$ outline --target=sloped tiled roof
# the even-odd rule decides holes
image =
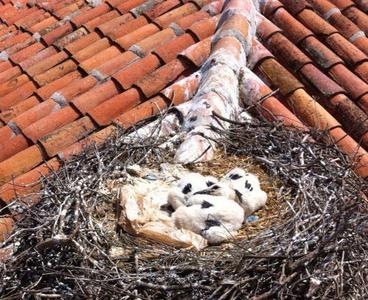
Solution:
[[[18,197],[27,195],[40,189],[39,178],[59,168],[63,162],[92,143],[101,143],[116,131],[116,125],[126,128],[170,105],[179,105],[195,96],[200,81],[199,70],[211,53],[211,38],[222,25],[228,31],[237,32],[234,36],[240,39],[248,31],[236,14],[221,14],[228,3],[206,0],[109,0],[104,2],[76,0],[14,1],[0,0],[0,172],[0,205],[6,205]],[[249,58],[249,65],[253,70],[249,83],[258,85],[257,93],[253,91],[250,101],[254,103],[278,87],[278,93],[262,102],[265,116],[281,119],[288,125],[306,125],[328,131],[339,147],[352,157],[360,155],[357,172],[364,177],[368,176],[367,158],[368,142],[368,40],[366,35],[368,30],[368,1],[320,0],[271,0],[261,1],[261,13],[257,34],[258,40],[254,39]],[[4,215],[0,220],[0,237],[11,228],[12,218]],[[38,200],[30,196],[26,201],[30,204]],[[223,36],[224,44],[231,43]]]

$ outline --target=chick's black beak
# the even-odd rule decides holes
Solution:
[[[213,195],[213,191],[214,192],[210,187],[209,189],[205,189],[200,191],[195,192],[194,195],[198,194],[203,195]]]

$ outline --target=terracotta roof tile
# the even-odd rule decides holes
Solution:
[[[117,5],[112,5],[122,14],[128,13],[131,9],[138,7],[140,5],[145,3],[147,1],[143,0],[130,0],[126,1],[122,1],[122,4],[121,2]]]
[[[366,61],[356,66],[354,70],[356,74],[357,74],[364,80],[368,83],[368,62]]]
[[[339,64],[332,67],[329,72],[332,78],[336,80],[343,87],[349,92],[353,99],[358,99],[363,95],[367,93],[368,93],[368,84],[356,76],[343,65]]]
[[[58,155],[61,159],[65,160],[69,160],[72,156],[80,154],[84,149],[93,144],[97,146],[102,144],[103,143],[109,138],[110,138],[115,135],[117,130],[115,126],[109,125],[111,126],[106,127],[103,129],[91,135],[80,141],[75,143],[63,150],[58,153]]]
[[[207,38],[189,47],[180,53],[180,56],[184,57],[190,61],[196,66],[198,67],[202,65],[208,57],[210,53],[211,45],[211,39]]]
[[[8,81],[17,77],[22,74],[22,71],[20,67],[16,66],[10,69],[5,71],[5,72],[0,73],[0,84]]]
[[[116,28],[121,26],[134,19],[133,15],[129,13],[119,16],[97,27],[97,31],[103,34],[104,35],[109,35],[109,33],[113,32]]]
[[[140,59],[137,55],[130,51],[126,51],[126,52],[114,57],[91,71],[91,74],[100,80],[105,80],[120,70],[126,67],[132,63]]]
[[[33,44],[11,55],[10,55],[9,59],[14,63],[16,63],[18,64],[23,61],[37,53],[44,49],[46,47],[41,43],[37,42]]]
[[[29,171],[40,164],[44,160],[44,156],[41,150],[37,145],[34,145],[18,153],[4,161],[0,162],[0,184],[4,184],[10,180],[15,177]]]
[[[157,96],[145,102],[128,111],[124,113],[114,120],[116,124],[124,128],[128,128],[145,119],[154,115],[155,115],[164,109],[167,108],[168,102],[163,96]]]
[[[42,36],[42,40],[48,45],[52,45],[55,41],[72,32],[73,30],[73,28],[70,22],[67,22],[63,25],[62,25]]]
[[[192,45],[196,42],[192,35],[188,34],[185,34],[175,38],[159,47],[155,49],[153,53],[160,57],[165,63],[167,63],[172,60],[182,51],[183,51]]]
[[[181,80],[177,81],[163,90],[162,93],[166,98],[170,100],[173,105],[178,105],[185,102],[189,100],[194,96],[198,89],[201,78],[198,72],[193,74]]]
[[[214,34],[217,25],[219,20],[219,16],[216,16],[196,22],[192,25],[189,27],[189,31],[195,35],[199,40],[202,40]]]
[[[102,3],[103,4],[97,6],[82,14],[72,17],[71,22],[77,27],[81,26],[89,21],[94,19],[110,11],[110,8],[108,4]]]
[[[39,63],[40,63],[47,58],[57,54],[57,52],[55,48],[53,47],[49,47],[44,49],[43,49],[27,59],[21,62],[20,65],[22,68],[26,70],[33,67]],[[58,59],[61,56],[57,56]]]
[[[115,46],[112,46],[105,49],[86,60],[79,64],[80,67],[88,73],[92,70],[100,66],[106,62],[108,60],[112,59],[117,56],[121,53],[119,49]]]
[[[141,27],[121,37],[116,40],[116,43],[118,43],[122,49],[127,50],[133,45],[138,42],[156,33],[160,30],[158,26],[154,24],[151,23]]]
[[[0,42],[0,49],[1,51],[5,50],[5,49],[22,42],[23,41],[31,37],[30,34],[26,33],[21,33],[17,34]]]
[[[38,75],[34,77],[34,81],[35,81],[41,86],[56,80],[69,73],[70,72],[75,71],[77,68],[77,64],[73,61],[69,59],[69,60],[66,61],[50,69],[46,72],[42,74]]]
[[[32,95],[33,93],[37,88],[35,84],[31,81],[29,81],[24,84],[0,99],[0,110],[2,111],[7,109],[14,105],[18,104],[18,103]]]
[[[299,69],[299,73],[302,78],[304,83],[308,84],[308,87],[315,89],[319,93],[325,97],[329,98],[337,94],[344,93],[344,89],[339,86],[336,82],[331,79],[324,73],[317,68],[312,64],[308,64]]]
[[[79,13],[79,9],[81,8],[81,13],[83,13],[83,9],[82,7],[86,4],[85,3],[83,0],[81,0],[74,3],[59,9],[59,10],[54,11],[53,14],[60,19],[63,19],[68,16],[73,14],[74,13]]]
[[[170,83],[177,79],[180,75],[188,66],[179,59],[176,59],[159,68],[155,71],[138,81],[135,85],[140,88],[146,97],[150,97],[157,93]]]
[[[358,5],[360,9],[364,11],[366,13],[368,13],[368,4],[366,0],[354,0],[354,2]]]
[[[6,203],[10,203],[13,199],[17,197],[21,197],[39,191],[41,187],[41,185],[39,181],[41,177],[48,175],[52,171],[57,171],[61,165],[59,161],[55,158],[44,163],[32,170],[24,174],[17,177],[10,182],[5,184],[0,187],[0,199]]]
[[[272,15],[272,21],[279,27],[285,30],[285,35],[290,39],[297,44],[313,34],[312,32],[297,21],[284,9],[283,8],[278,10]],[[289,29],[286,32],[285,28]]]
[[[143,16],[139,16],[138,18],[134,19],[131,20],[117,27],[114,27],[114,30],[110,31],[108,34],[109,37],[113,39],[117,39],[142,27],[148,24],[148,22],[147,18]]]
[[[273,85],[280,89],[280,93],[284,96],[287,96],[299,89],[304,88],[303,84],[299,82],[296,78],[274,59],[270,58],[265,60],[259,65],[259,69],[267,78],[267,79],[271,81]]]
[[[40,103],[40,101],[37,97],[33,96],[21,102],[20,103],[13,106],[8,109],[1,112],[0,115],[0,119],[4,122],[6,123],[13,119],[17,116]]]
[[[13,67],[13,66],[10,62],[6,61],[2,61],[4,62],[0,62],[0,73],[1,73]]]
[[[11,217],[0,216],[0,241],[2,241],[6,239],[10,234],[13,229],[14,221]]]
[[[164,28],[168,26],[173,22],[181,18],[189,15],[197,11],[198,9],[196,5],[192,3],[189,2],[160,16],[155,19],[155,22],[163,28]]]
[[[15,136],[15,134],[13,130],[8,126],[4,126],[0,128],[0,137],[2,142],[6,142],[7,141],[13,137]]]
[[[137,105],[144,99],[138,90],[134,88],[131,88],[123,93],[115,96],[104,102],[96,107],[87,113],[93,118],[93,120],[101,126],[105,125],[109,125],[111,123],[112,119],[127,111]]]
[[[45,101],[36,105],[15,117],[9,122],[13,123],[19,128],[23,130],[32,124],[45,117],[49,115],[50,113],[55,112],[61,109],[62,108],[60,104],[51,99],[49,99]]]
[[[72,43],[77,40],[78,40],[82,37],[87,35],[88,33],[88,31],[84,28],[79,28],[79,29],[68,34],[57,40],[54,44],[57,48],[62,49],[66,47],[68,45]]]
[[[127,67],[117,73],[112,78],[119,83],[123,89],[128,89],[136,82],[147,74],[153,71],[158,68],[161,64],[159,59],[156,55],[150,54],[145,57],[131,64]]]
[[[80,63],[90,58],[93,58],[94,55],[110,47],[110,43],[108,39],[106,38],[102,38],[104,39],[99,39],[96,41],[90,44],[86,47],[75,53],[72,57]]]
[[[18,135],[13,136],[5,142],[4,140],[4,144],[0,147],[0,162],[5,160],[13,156],[17,153],[22,151],[29,147],[31,144],[25,137],[24,135],[20,134]]]
[[[347,17],[353,22],[362,30],[364,31],[367,36],[368,32],[368,18],[367,14],[355,7],[350,7],[342,12]]]
[[[17,77],[6,82],[2,84],[0,84],[0,97],[1,97],[11,92],[15,89],[18,88],[24,84],[29,81],[29,79],[27,75],[22,75],[18,77]]]
[[[154,34],[135,44],[130,47],[129,49],[141,57],[143,57],[152,51],[156,48],[164,44],[165,44],[176,37],[176,34],[174,30],[170,28],[168,28]]]
[[[50,14],[41,9],[37,9],[32,13],[16,21],[14,24],[18,27],[24,30],[28,30],[27,29],[35,24],[36,24],[49,17],[50,17]]]
[[[36,75],[40,74],[48,70],[68,58],[68,54],[63,51],[56,53],[53,55],[43,59],[43,60],[29,67],[25,68],[28,75],[32,77]]]
[[[90,32],[94,31],[96,27],[115,18],[119,17],[119,13],[117,11],[113,10],[109,12],[108,12],[93,19],[84,24],[83,26]]]
[[[35,92],[41,99],[45,100],[49,98],[54,93],[63,88],[70,83],[75,80],[81,78],[81,74],[77,71],[73,71],[60,78],[57,79],[43,86],[35,91]]]
[[[202,10],[197,12],[196,12],[189,15],[181,18],[172,22],[176,23],[181,29],[185,30],[189,28],[193,23],[209,18],[210,16],[208,13]]]
[[[69,106],[67,106],[55,112],[53,112],[22,130],[25,136],[31,140],[35,143],[41,138],[52,132],[57,129],[62,127],[70,123],[79,118],[79,113]]]
[[[354,67],[364,61],[368,61],[368,56],[359,49],[349,42],[343,37],[339,34],[333,34],[326,39],[326,42],[336,53],[338,55],[351,67]]]
[[[62,101],[66,101],[66,102],[70,101],[75,97],[87,91],[93,87],[97,84],[97,80],[92,76],[88,76],[83,78],[74,80],[70,83],[52,95],[51,98],[59,99]]]
[[[147,11],[144,12],[144,15],[153,20],[163,14],[179,6],[180,5],[180,1],[178,0],[167,0],[155,6],[151,9]]]
[[[51,16],[47,18],[40,22],[35,24],[26,30],[34,34],[39,32],[57,23],[57,19],[55,17]]]
[[[99,85],[98,85],[85,93],[75,98],[72,102],[75,107],[82,113],[85,114],[92,109],[103,102],[115,96],[119,93],[119,89],[116,86],[113,81],[109,80]]]
[[[96,127],[91,119],[87,116],[79,119],[41,138],[40,142],[49,157],[53,157],[55,155],[60,151],[71,145],[77,141],[87,136],[96,129]]]
[[[81,37],[75,41],[65,47],[65,50],[72,55],[73,55],[90,45],[99,40],[99,35],[96,33],[90,33],[85,36]]]

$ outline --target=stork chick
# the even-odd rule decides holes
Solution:
[[[173,220],[176,227],[186,229],[202,235],[203,237],[207,239],[210,244],[217,244],[227,240],[233,236],[241,227],[244,219],[244,211],[236,202],[226,199],[228,198],[217,196],[218,197],[211,196],[207,196],[207,199],[200,204],[196,204],[188,207],[184,206],[179,207],[172,215]]]
[[[226,174],[219,182],[223,183],[227,185],[234,190],[239,200],[240,205],[243,207],[246,216],[250,215],[254,212],[265,206],[267,199],[267,194],[261,189],[260,184],[258,177],[252,174],[246,172],[242,169],[236,168]]]
[[[193,204],[187,200],[196,192],[205,189],[210,185],[218,181],[215,177],[209,176],[206,177],[198,173],[188,173],[178,181],[177,187],[173,187],[170,191],[167,199],[168,203],[172,206],[174,210],[181,206],[188,206]]]

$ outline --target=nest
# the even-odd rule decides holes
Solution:
[[[242,299],[291,298],[295,299],[344,298],[368,298],[368,218],[366,197],[367,183],[351,172],[351,162],[333,145],[326,142],[326,134],[318,132],[305,133],[284,128],[278,124],[254,121],[246,124],[233,123],[230,130],[215,129],[219,137],[216,141],[223,150],[221,156],[211,162],[192,165],[193,170],[216,175],[236,164],[256,172],[272,199],[267,209],[259,213],[260,221],[244,229],[241,237],[221,246],[207,248],[200,252],[188,249],[177,249],[129,235],[116,228],[116,211],[117,197],[106,188],[106,182],[117,180],[124,182],[125,167],[136,163],[152,167],[171,160],[172,152],[158,147],[162,141],[154,136],[133,145],[125,142],[123,131],[100,148],[92,148],[69,162],[54,176],[44,179],[40,202],[31,208],[11,207],[22,211],[24,218],[16,224],[15,232],[1,247],[14,249],[13,257],[0,267],[0,298],[5,299],[36,298],[113,299]]]

